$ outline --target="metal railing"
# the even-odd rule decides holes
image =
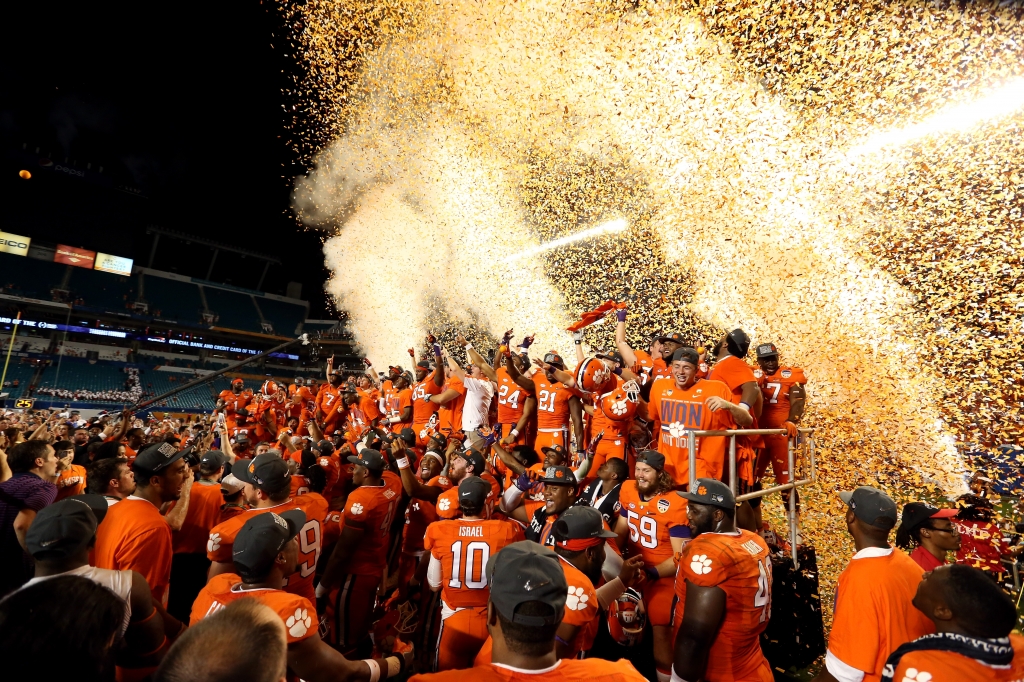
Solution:
[[[798,434],[803,437],[800,442],[807,444],[809,477],[797,480],[796,457],[794,439],[788,439],[788,466],[791,482],[784,484],[776,485],[769,488],[738,495],[737,477],[736,436],[771,435],[788,435],[787,429],[746,429],[724,430],[690,430],[686,432],[686,442],[689,458],[689,474],[688,489],[692,489],[696,479],[697,437],[729,437],[728,462],[729,484],[737,502],[763,497],[771,493],[789,491],[816,482],[816,468],[815,449],[812,428],[798,428]],[[796,503],[796,495],[790,494],[788,502],[788,514],[791,556],[795,569],[799,569],[797,542],[799,535],[799,514]]]

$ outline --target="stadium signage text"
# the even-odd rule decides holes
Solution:
[[[31,238],[15,234],[0,231],[0,252],[10,253],[16,255],[27,256],[31,242]]]

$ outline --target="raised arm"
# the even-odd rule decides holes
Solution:
[[[617,320],[615,336],[616,346],[623,359],[625,367],[631,367],[635,366],[637,359],[633,350],[629,345],[626,339],[626,308],[619,308],[616,312]]]
[[[505,367],[511,377],[516,384],[530,392],[531,395],[536,393],[536,386],[532,379],[520,373],[510,355],[504,358]]]
[[[470,362],[480,368],[483,374],[490,380],[497,383],[498,379],[496,372],[491,366],[473,347],[461,334],[457,338],[457,342],[465,348]]]

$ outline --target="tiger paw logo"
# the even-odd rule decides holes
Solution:
[[[698,495],[703,496],[707,495],[707,490],[705,486],[702,485],[698,487],[697,492]]]
[[[919,671],[914,668],[908,668],[905,672],[901,682],[930,682],[932,679],[932,674],[926,671]]]
[[[207,547],[208,552],[215,552],[220,548],[221,544],[221,537],[219,533],[214,533],[209,536]]]
[[[356,502],[351,505],[350,510],[352,514],[357,515],[361,515],[364,510],[363,504]]]
[[[566,604],[566,608],[576,611],[584,610],[586,607],[589,599],[589,595],[585,594],[582,587],[569,586]]]
[[[681,422],[672,422],[668,427],[671,437],[676,438],[680,438],[684,436],[686,431],[684,424]]]
[[[691,556],[690,568],[695,574],[700,575],[710,573],[712,566],[712,560],[705,555],[695,555]]]
[[[297,608],[294,615],[289,616],[285,624],[288,629],[289,634],[293,637],[298,638],[303,637],[308,631],[312,624],[312,620],[306,609]]]
[[[612,413],[616,416],[621,416],[625,415],[628,411],[628,406],[626,400],[618,401],[612,403],[611,408]]]
[[[443,498],[438,501],[438,509],[441,511],[449,511],[451,504],[449,498]]]

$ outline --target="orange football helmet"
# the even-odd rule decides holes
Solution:
[[[592,393],[602,393],[604,388],[613,378],[611,371],[602,359],[596,358],[586,358],[579,366],[576,370],[575,377],[576,384],[579,389]]]
[[[261,390],[261,394],[266,398],[272,398],[277,394],[279,389],[277,383],[272,380],[268,380],[263,383]]]
[[[635,415],[639,405],[640,389],[635,381],[631,380],[615,390],[602,396],[601,403],[601,408],[606,417],[613,421],[630,421]]]
[[[609,632],[615,641],[622,646],[634,646],[642,640],[647,618],[641,593],[633,588],[627,588],[609,607],[608,617],[607,621]]]

